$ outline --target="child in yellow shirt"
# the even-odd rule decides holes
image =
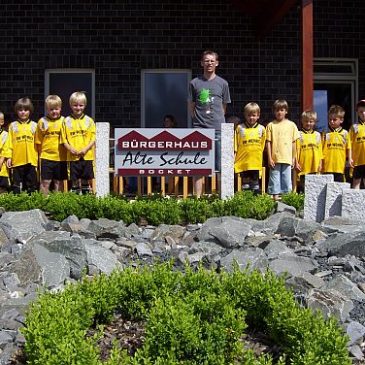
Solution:
[[[0,193],[7,192],[10,186],[9,179],[9,174],[8,169],[6,165],[6,160],[11,157],[9,146],[9,141],[8,132],[4,130],[5,118],[4,113],[0,111]]]
[[[298,192],[304,192],[304,179],[305,175],[319,173],[322,168],[322,147],[321,134],[314,130],[317,120],[317,113],[311,110],[303,112],[301,116],[302,129],[299,132],[299,137],[296,143],[297,156],[296,169],[298,172],[299,181]]]
[[[61,191],[61,180],[67,180],[67,152],[61,141],[61,133],[63,125],[63,118],[61,115],[62,102],[59,96],[55,95],[50,95],[45,99],[46,116],[42,117],[38,122],[36,134],[36,143],[38,147],[40,155],[40,174],[41,178],[40,185],[40,190],[43,194],[48,195],[52,180],[54,191]]]
[[[243,124],[238,124],[235,130],[235,138],[234,142],[235,152],[235,161],[234,165],[235,173],[241,173],[243,180],[242,190],[252,189],[255,193],[259,191],[259,180],[261,177],[262,172],[263,150],[265,146],[266,135],[265,128],[257,122],[260,116],[260,108],[258,104],[251,102],[244,107],[244,116],[245,120]]]
[[[93,164],[94,156],[95,137],[96,131],[94,120],[90,117],[84,114],[87,103],[87,99],[85,93],[81,92],[75,92],[70,97],[70,106],[72,111],[71,115],[65,118],[62,131],[62,142],[68,151],[68,161],[70,161],[70,175],[72,183],[72,190],[80,194],[92,191],[92,180],[94,176]]]
[[[15,104],[14,109],[17,116],[17,120],[11,123],[9,127],[9,148],[12,156],[7,161],[7,167],[12,168],[13,184],[13,189],[14,193],[19,193],[22,191],[26,191],[29,193],[36,191],[38,186],[37,176],[38,154],[35,143],[35,136],[37,125],[34,121],[30,120],[30,116],[34,110],[33,105],[30,99],[25,97],[18,100]]]
[[[349,133],[351,142],[353,163],[354,167],[353,174],[353,181],[352,186],[355,190],[360,188],[361,181],[365,182],[365,100],[360,100],[357,104],[356,108],[358,117],[358,122],[353,124],[350,129]]]
[[[348,132],[341,127],[344,119],[345,111],[341,106],[336,105],[332,105],[328,111],[329,125],[329,132],[324,134],[323,143],[323,173],[328,174],[334,174],[334,181],[341,182],[345,182],[345,175],[344,175],[346,163],[346,156],[347,156],[350,166],[353,167],[351,150],[351,143]]]
[[[286,193],[292,190],[292,168],[294,168],[296,157],[296,141],[299,137],[298,129],[294,122],[291,121],[286,118],[288,111],[288,104],[286,100],[276,100],[273,105],[275,120],[269,123],[266,128],[266,144],[267,148],[268,164],[270,168],[268,191],[270,195],[272,195],[274,200],[279,200],[282,193]]]

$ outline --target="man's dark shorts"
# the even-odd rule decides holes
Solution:
[[[86,180],[90,180],[94,178],[93,161],[91,160],[85,160],[81,159],[77,161],[71,161],[70,164],[70,177],[72,181],[74,181],[80,179]]]
[[[68,178],[67,167],[67,162],[65,161],[54,161],[45,159],[41,159],[40,169],[41,179],[44,180],[67,180]]]

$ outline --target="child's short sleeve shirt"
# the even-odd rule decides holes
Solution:
[[[285,119],[279,122],[275,120],[271,122],[267,125],[266,132],[266,137],[267,141],[271,142],[271,149],[272,157],[275,163],[283,163],[291,165],[293,161],[293,143],[299,138],[299,134],[298,129],[294,122]]]

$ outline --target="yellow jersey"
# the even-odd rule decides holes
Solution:
[[[350,129],[349,134],[351,143],[352,153],[352,157],[354,165],[355,166],[365,165],[365,123],[361,121],[358,122],[360,123],[353,124]]]
[[[11,157],[11,153],[9,147],[9,136],[7,131],[1,130],[0,135],[0,157],[4,157],[6,159]],[[0,170],[0,176],[3,177],[9,177],[8,167],[7,169],[6,164],[5,159],[4,161]]]
[[[345,170],[346,162],[346,151],[351,148],[351,144],[348,132],[342,128],[338,128],[324,134],[323,143],[323,172],[328,173],[339,173],[343,174]]]
[[[62,131],[62,135],[61,139],[62,143],[66,143],[78,151],[84,148],[92,142],[95,142],[95,138],[96,130],[95,124],[92,118],[84,114],[80,119],[76,119],[72,116],[67,116],[64,120]],[[85,155],[83,158],[85,160],[94,160],[94,152],[95,146],[93,146]],[[68,161],[76,161],[81,158],[72,154],[68,152]]]
[[[38,121],[36,135],[35,140],[36,144],[40,145],[40,158],[55,161],[67,161],[67,152],[65,148],[61,142],[61,134],[64,117],[60,117],[59,119],[53,120],[47,117],[43,117]]]
[[[271,143],[271,150],[272,158],[275,163],[283,163],[291,165],[295,156],[293,156],[293,144],[299,137],[298,129],[294,122],[287,119],[283,119],[285,120],[279,121],[275,120],[269,123],[266,128],[266,137],[267,141]]]
[[[38,155],[35,144],[35,135],[37,127],[37,123],[29,120],[25,122],[14,121],[10,124],[9,129],[9,148],[11,152],[12,159],[12,163],[13,167],[25,165],[29,163],[37,168],[38,162]]]
[[[322,152],[322,142],[320,133],[316,131],[312,131],[301,130],[299,133],[299,138],[296,143],[297,151],[297,157],[301,170],[298,174],[298,176],[313,173],[319,172],[319,168],[320,162],[323,157]]]
[[[257,123],[251,127],[244,124],[238,125],[235,132],[234,146],[235,154],[235,159],[234,168],[236,173],[253,170],[258,170],[261,176],[263,156],[263,151],[265,146],[266,136],[265,128]]]

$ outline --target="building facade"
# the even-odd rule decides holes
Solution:
[[[262,35],[259,28],[265,25],[257,11],[254,15],[241,9],[238,1],[208,0],[195,1],[191,0],[148,0],[115,0],[45,1],[5,0],[2,7],[0,69],[0,110],[4,111],[8,121],[13,120],[13,105],[20,97],[29,96],[35,104],[34,120],[44,113],[43,101],[48,92],[61,94],[67,113],[68,95],[76,89],[87,91],[90,103],[88,112],[101,122],[110,122],[112,126],[125,127],[160,126],[164,114],[177,114],[180,127],[189,126],[186,98],[188,81],[201,72],[200,55],[204,49],[213,49],[220,54],[219,74],[229,82],[232,102],[228,107],[228,114],[242,115],[243,106],[250,101],[258,101],[262,110],[262,122],[272,119],[271,107],[274,100],[284,98],[289,101],[291,119],[298,121],[301,111],[302,70],[301,59],[301,16],[302,0],[296,3]],[[347,126],[354,117],[354,107],[358,98],[365,98],[365,29],[361,15],[365,12],[365,2],[361,0],[313,0],[314,87],[316,96],[324,109],[335,102],[346,106]]]

